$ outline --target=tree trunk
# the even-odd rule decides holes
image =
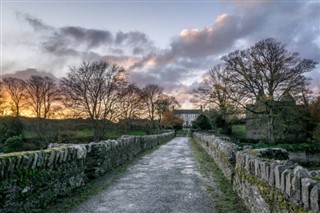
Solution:
[[[16,117],[19,117],[20,115],[19,107],[17,103],[16,105]]]
[[[276,142],[274,140],[274,118],[273,111],[272,107],[269,108],[268,119],[268,130],[267,137],[268,143],[272,143]]]
[[[98,120],[92,119],[91,124],[92,124],[93,140],[94,142],[98,142],[100,140],[99,135]]]

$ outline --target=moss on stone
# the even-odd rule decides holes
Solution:
[[[289,201],[284,195],[275,189],[270,186],[269,185],[267,181],[258,179],[256,176],[245,171],[238,166],[236,168],[236,172],[241,182],[242,181],[247,181],[252,185],[256,186],[259,190],[262,197],[270,208],[271,213],[272,212],[284,212],[284,210],[288,210],[292,213],[309,213],[312,211],[307,211]]]
[[[319,183],[320,183],[320,177],[311,177],[311,178]]]

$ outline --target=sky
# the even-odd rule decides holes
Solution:
[[[221,1],[178,1],[148,0],[106,1],[102,0],[84,1],[37,0],[29,1],[1,0],[1,74],[6,75],[18,72],[17,76],[22,73],[46,72],[53,76],[60,78],[65,76],[70,66],[77,66],[83,61],[106,60],[124,67],[128,70],[130,81],[137,83],[141,87],[149,83],[155,83],[165,88],[165,92],[176,97],[184,108],[191,108],[190,100],[191,96],[190,92],[198,85],[204,74],[214,66],[222,62],[221,57],[235,50],[248,48],[263,39],[271,37],[287,44],[287,50],[300,53],[301,58],[308,58],[320,62],[320,0],[312,1],[291,1],[287,0],[257,1],[243,1],[239,0]],[[312,83],[313,88],[320,85],[320,68],[319,64],[316,69],[307,75],[313,78]]]

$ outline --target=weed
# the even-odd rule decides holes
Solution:
[[[216,190],[210,185],[206,186],[207,191],[212,198],[215,204],[217,213],[233,212],[236,213],[244,213],[248,212],[242,204],[242,202],[232,189],[232,185],[230,181],[226,179],[211,157],[199,146],[194,139],[190,139],[190,143],[195,157],[199,164],[200,169],[200,173],[204,176],[214,180],[217,188]]]

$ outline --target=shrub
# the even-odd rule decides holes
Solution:
[[[21,137],[17,136],[14,136],[7,138],[5,142],[5,146],[3,148],[4,152],[12,152],[19,151],[23,150],[23,141]]]
[[[200,114],[193,123],[192,127],[193,126],[195,128],[203,130],[208,130],[212,129],[212,127],[210,122],[207,116],[203,114]]]
[[[320,142],[320,124],[319,122],[313,133],[313,139],[315,139],[315,140]]]

